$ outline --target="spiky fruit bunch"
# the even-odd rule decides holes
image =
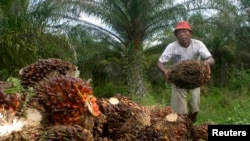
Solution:
[[[164,118],[168,115],[175,112],[174,111],[170,106],[168,106],[164,107],[166,108],[162,108],[158,107],[160,108],[155,108],[150,111],[150,115],[151,119],[156,118]]]
[[[74,141],[94,141],[92,134],[87,130],[82,128],[81,126],[75,125],[54,125],[56,126],[49,127],[49,128],[39,140],[40,141]]]
[[[173,83],[177,86],[184,89],[193,89],[199,87],[208,83],[210,76],[209,72],[205,68],[204,63],[194,60],[185,60],[173,66],[173,68],[171,68],[168,74],[169,78],[168,78],[171,83]]]
[[[38,137],[40,133],[40,129],[42,129],[42,127],[39,121],[33,119],[36,119],[36,115],[41,113],[38,112],[34,114],[34,112],[29,109],[29,112],[25,112],[27,115],[27,117],[21,116],[17,116],[7,111],[0,112],[0,140],[3,141],[37,141],[37,135]]]
[[[173,109],[169,106],[165,106],[167,107],[156,107],[152,109],[151,110],[150,119],[151,117],[151,126],[145,128],[139,132],[138,137],[137,135],[138,140],[148,140],[167,141],[179,141],[188,140],[193,138],[192,136],[193,126],[191,121],[186,114],[180,115],[176,114]]]
[[[25,124],[25,121],[22,119],[13,115],[13,114],[5,110],[0,112],[0,139],[1,141],[5,141],[13,139],[19,140],[17,139],[19,138],[13,137],[13,135],[15,132],[19,132],[22,131],[23,128]]]
[[[192,139],[192,124],[187,115],[178,115],[178,118],[177,117],[176,121],[169,121],[167,117],[167,116],[164,118],[156,118],[152,119],[152,128],[157,131],[158,134],[162,133],[161,134],[161,136],[162,138],[158,140],[169,141],[182,141]],[[148,134],[144,135],[147,136],[147,135]]]
[[[40,81],[45,77],[52,72],[57,72],[63,75],[70,74],[76,71],[76,67],[72,64],[68,62],[64,61],[60,59],[52,58],[48,58],[50,59],[41,59],[32,64],[29,65],[23,68],[19,71],[20,78],[21,80],[21,84],[25,87],[27,87],[32,86]]]
[[[17,94],[16,93],[10,94],[6,94],[3,92],[4,91],[0,89],[0,113],[1,111],[5,111],[5,110],[14,115],[15,115],[18,110],[18,109],[20,106],[20,99],[19,99]]]
[[[202,123],[202,124],[194,126],[194,139],[197,140],[201,139],[204,140],[208,140],[208,125],[210,124],[211,126],[211,123]]]
[[[119,94],[118,94],[113,97],[108,99],[106,98],[102,98],[98,99],[98,103],[103,113],[106,117],[105,121],[108,122],[103,125],[105,126],[94,127],[94,134],[100,138],[97,139],[108,137],[112,140],[135,140],[135,138],[134,138],[141,128],[143,128],[150,125],[150,113],[144,107],[139,105],[130,98],[126,96],[123,96]]]
[[[48,117],[49,121],[55,124],[62,124],[66,125],[71,124],[77,124],[81,121],[81,117],[88,111],[94,116],[99,116],[101,113],[98,106],[96,102],[98,100],[94,97],[92,93],[92,89],[88,82],[86,82],[81,79],[70,76],[65,76],[60,74],[55,76],[45,79],[36,85],[35,89],[34,89],[38,99],[38,101],[44,108]]]

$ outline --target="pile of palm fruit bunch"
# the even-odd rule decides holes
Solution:
[[[169,106],[162,108],[158,108],[151,110],[151,119],[152,127],[157,133],[161,135],[161,136],[160,140],[165,141],[170,141],[187,140],[192,139],[192,131],[193,125],[190,120],[186,115],[180,115],[176,114],[170,106]]]
[[[0,124],[0,139],[4,141],[17,141],[21,140],[26,141],[41,141],[45,140],[56,141],[60,140],[63,141],[71,140],[84,141],[113,141],[117,140],[122,141],[134,140],[141,141],[149,141],[153,140],[162,141],[189,140],[189,139],[198,140],[200,139],[207,140],[207,125],[198,126],[194,126],[187,115],[178,115],[169,107],[158,108],[150,109],[144,106],[139,105],[128,96],[117,94],[110,98],[98,98],[93,95],[93,91],[89,82],[72,75],[72,70],[75,70],[74,65],[64,61],[59,61],[59,59],[45,59],[37,62],[46,62],[45,65],[34,65],[35,63],[27,66],[20,71],[22,87],[32,87],[32,95],[30,95],[30,89],[25,89],[21,96],[17,94],[9,95],[5,94],[4,91],[0,91]],[[57,69],[48,71],[47,66],[53,66],[53,64],[56,66],[72,66],[62,72]],[[17,114],[17,111],[22,111],[22,114]],[[5,126],[11,127],[13,128],[4,128]]]
[[[17,113],[18,109],[19,108],[21,104],[18,97],[20,96],[20,95],[16,93],[12,93],[7,95],[4,91],[5,89],[13,87],[13,84],[9,82],[0,82],[0,112],[8,111],[10,114],[15,115]]]
[[[168,74],[168,78],[170,82],[181,88],[186,89],[193,89],[202,86],[206,85],[208,83],[210,76],[210,75],[206,67],[202,61],[190,60],[184,60],[186,61],[182,61],[174,65],[170,70]]]
[[[150,116],[149,111],[147,111],[144,107],[139,105],[135,102],[130,99],[129,97],[120,95],[121,94],[117,94],[113,97],[109,98],[99,98],[98,100],[98,104],[101,111],[105,116],[105,119],[101,118],[99,120],[99,118],[95,120],[94,132],[93,132],[95,140],[124,140],[122,141],[129,140],[135,140],[138,133],[141,130],[147,126],[150,126]]]
[[[35,96],[35,100],[44,108],[44,112],[46,116],[49,123],[53,125],[58,124],[66,125],[79,124],[84,123],[84,117],[90,115],[95,116],[99,116],[101,113],[97,104],[97,98],[93,94],[92,89],[88,82],[82,80],[82,79],[70,76],[66,76],[59,74],[52,74],[56,76],[49,75],[49,77],[43,80],[35,86],[34,90],[36,95]]]
[[[8,94],[8,95],[4,93],[4,92],[1,88],[0,90],[0,112],[7,111],[11,114],[14,115],[17,113],[20,106],[20,101],[17,94],[13,93],[14,94]]]
[[[44,77],[35,82],[33,86],[35,95],[32,98],[32,103],[36,103],[40,106],[39,111],[43,114],[43,119],[41,122],[44,128],[41,131],[39,137],[40,140],[49,140],[53,141],[60,140],[70,140],[89,141],[93,140],[92,133],[94,122],[94,117],[98,117],[101,113],[97,104],[97,98],[93,94],[92,88],[88,82],[78,77],[74,76],[75,67],[69,63],[64,61],[59,61],[56,59],[51,59],[55,61],[45,61],[48,66],[48,62],[53,64],[49,64],[49,66],[57,66],[50,73],[44,74]],[[42,72],[47,72],[41,70],[42,68],[47,70],[46,65],[42,65],[45,67],[37,66],[40,69],[33,69],[36,70],[40,70]],[[28,65],[27,68],[31,68]]]
[[[77,68],[72,64],[63,60],[55,58],[50,58],[46,59],[40,59],[32,64],[30,64],[20,69],[19,73],[22,85],[24,86],[22,87],[28,87],[33,86],[40,81],[49,74],[53,72],[57,72],[63,75],[67,75],[75,72]]]
[[[155,108],[150,110],[150,117],[151,125],[147,127],[142,130],[141,129],[138,135],[137,133],[137,140],[143,141],[146,140],[169,141],[192,140],[194,141],[203,140],[208,140],[207,136],[208,134],[208,124],[194,125],[188,117],[186,114],[180,115],[176,114],[170,106],[165,106],[167,107],[161,107]]]
[[[73,141],[94,141],[94,139],[91,132],[85,129],[78,125],[55,125],[51,127],[50,127],[46,130],[44,132],[41,137],[39,137],[38,141],[64,141],[68,140]]]
[[[39,112],[38,111],[35,113],[31,112],[28,112],[26,113],[28,117],[21,116],[15,115],[7,111],[4,111],[0,112],[0,140],[3,141],[36,141],[40,133],[40,130],[42,127],[39,120],[41,120],[35,116],[37,116],[36,114],[39,116],[41,116]],[[32,110],[28,110],[26,111],[30,111]]]
[[[84,128],[79,125],[73,124],[75,125],[52,125],[48,126],[43,124],[41,124],[41,120],[44,118],[42,114],[38,111],[36,109],[28,108],[30,109],[25,112],[25,116],[20,116],[14,115],[8,111],[0,112],[0,140],[3,141],[43,141],[47,140],[54,141],[66,141],[70,140],[83,141],[94,141],[92,134],[90,131]]]
[[[183,115],[176,114],[170,106],[166,106],[166,107],[159,108],[155,108],[151,110],[151,126],[159,133],[160,132],[163,137],[161,140],[164,141],[170,141],[175,140],[173,141],[186,140],[190,140],[197,141],[201,140],[205,141],[208,140],[208,125],[213,123],[203,123],[199,125],[194,125],[186,114],[181,114]]]
[[[200,139],[204,140],[208,140],[208,125],[211,124],[209,125],[213,124],[213,123],[203,123],[198,126],[194,126],[193,131],[194,134],[193,135],[194,141],[198,141]]]
[[[72,64],[63,60],[55,58],[51,58],[47,59],[41,59],[32,64],[28,65],[20,70],[19,73],[21,81],[21,85],[25,87],[33,87],[35,95],[31,100],[35,101],[44,109],[49,121],[52,124],[76,124],[80,122],[82,114],[88,113],[88,110],[94,116],[99,116],[100,112],[96,103],[96,97],[94,97],[92,93],[92,89],[89,83],[80,78],[75,77],[76,67]]]
[[[14,100],[8,101],[8,96],[1,94],[5,106],[8,103],[8,108],[3,112],[10,115],[8,110],[11,108],[18,112],[18,109],[14,107],[16,102],[24,103],[25,100],[25,107],[21,107],[23,112],[22,116],[19,116],[12,114],[14,117],[9,122],[10,116],[0,116],[0,121],[4,121],[3,125],[3,129],[9,129],[4,127],[9,126],[19,126],[18,130],[0,130],[0,137],[4,136],[5,140],[49,140],[53,141],[60,140],[70,140],[89,141],[93,140],[91,131],[92,131],[94,123],[93,118],[99,116],[101,113],[97,104],[97,99],[93,94],[92,89],[88,82],[74,76],[73,71],[75,71],[75,67],[69,63],[58,59],[43,59],[25,67],[20,70],[21,81],[20,85],[24,87],[32,87],[32,96],[24,92],[16,101]],[[26,114],[27,109],[32,109],[36,111],[36,114],[32,113]],[[35,118],[35,125],[34,122],[30,124],[26,121],[31,121]],[[18,118],[23,119],[19,122],[16,122]],[[25,91],[30,91],[30,89],[22,89]],[[29,130],[30,127],[35,130]],[[39,116],[39,120],[36,120]]]
[[[41,126],[40,122],[42,118],[42,117],[39,111],[26,107],[25,108],[24,102],[22,97],[22,93],[12,92],[6,92],[6,89],[13,88],[11,87],[5,88],[1,87],[0,92],[0,140],[3,141],[18,141],[22,140],[26,141],[35,141],[35,137],[38,135],[39,129]]]
[[[100,141],[112,141],[116,140],[125,141],[129,140],[144,141],[150,141],[154,140],[161,141],[168,141],[191,140],[189,139],[197,140],[202,139],[206,140],[207,133],[206,126],[194,126],[190,119],[189,119],[187,115],[179,115],[174,112],[170,106],[159,108],[150,109],[146,107],[139,105],[126,96],[122,96],[118,94],[113,97],[109,98],[98,98],[98,104],[100,107],[100,109],[104,116],[103,118],[95,118],[95,122],[93,132],[94,139]]]

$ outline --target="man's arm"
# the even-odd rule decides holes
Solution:
[[[212,56],[208,57],[205,61],[204,66],[205,66],[207,71],[209,75],[211,74],[211,70],[210,66],[214,64],[215,62],[213,57]]]
[[[158,60],[157,67],[163,74],[167,82],[168,82],[168,70],[165,68],[164,63],[162,63],[159,61]]]
[[[205,63],[209,64],[210,66],[214,64],[215,62],[214,58],[212,56],[208,57],[205,61]]]
[[[167,72],[167,70],[164,65],[164,63],[162,63],[159,61],[158,60],[157,67],[163,74],[166,70]]]

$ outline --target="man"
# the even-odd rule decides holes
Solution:
[[[180,21],[176,26],[174,33],[177,39],[177,41],[175,41],[169,44],[165,49],[161,55],[158,61],[157,66],[159,69],[163,74],[167,82],[168,82],[168,69],[163,65],[167,62],[172,61],[173,64],[186,60],[204,60],[205,64],[204,63],[210,74],[210,65],[212,65],[215,63],[213,58],[211,54],[203,42],[196,39],[192,39],[192,30],[190,25],[189,22],[185,21]],[[195,123],[199,111],[200,99],[200,89],[199,87],[191,90],[182,89],[172,84],[171,105],[171,106],[176,113],[181,114],[189,114],[189,116],[193,123]],[[187,103],[186,98],[188,93],[190,93],[190,99],[188,103],[187,105]],[[190,109],[188,109],[188,104]]]

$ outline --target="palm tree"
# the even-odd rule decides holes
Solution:
[[[75,26],[69,26],[68,30],[67,31],[67,35],[74,46],[76,46],[77,58],[77,63],[78,69],[81,73],[80,72],[80,76],[86,79],[91,78],[95,81],[92,82],[94,87],[103,86],[104,86],[108,83],[111,83],[115,85],[119,84],[122,80],[121,75],[122,77],[120,64],[121,65],[119,61],[118,61],[121,57],[120,53],[122,52],[122,48],[118,47],[114,48],[110,45],[115,45],[115,43],[112,43],[112,39],[111,42],[106,36],[95,34],[95,32],[92,32],[93,30],[85,27],[80,24],[79,24]]]
[[[85,14],[98,18],[106,25],[106,29],[97,25],[91,24],[87,21],[82,21],[73,17],[72,20],[77,20],[87,27],[91,28],[97,32],[102,34],[109,38],[110,42],[116,44],[107,44],[111,48],[117,48],[122,49],[121,58],[120,60],[123,65],[123,69],[126,77],[126,81],[129,88],[129,93],[140,96],[144,96],[147,91],[145,80],[145,65],[146,61],[144,56],[145,44],[153,37],[160,36],[166,33],[165,31],[170,31],[175,23],[180,20],[187,20],[192,13],[198,11],[203,11],[207,9],[220,9],[224,4],[219,1],[198,1],[188,0],[181,3],[177,3],[173,0],[159,0],[155,1],[151,0],[103,0],[86,0],[82,1],[69,1],[72,7],[80,8]],[[167,36],[169,36],[169,32],[167,32]]]
[[[144,96],[147,90],[146,88],[144,66],[145,68],[144,45],[145,41],[155,34],[159,34],[163,32],[167,28],[175,22],[180,16],[182,5],[174,5],[171,0],[160,0],[156,1],[148,0],[105,0],[85,0],[78,3],[81,7],[84,13],[101,19],[103,23],[108,27],[106,28],[100,27],[93,25],[89,25],[89,27],[95,28],[100,32],[109,37],[111,41],[116,44],[111,44],[112,48],[118,48],[122,49],[121,56],[121,61],[123,64],[123,69],[126,77],[126,81],[130,91],[128,93],[133,94],[140,96]]]
[[[214,15],[211,17],[205,17],[198,13],[190,17],[190,21],[194,27],[194,36],[198,37],[204,41],[211,51],[216,61],[214,68],[213,66],[214,82],[215,86],[227,86],[229,81],[230,75],[234,69],[234,68],[239,69],[243,65],[244,67],[249,66],[248,59],[249,61],[249,43],[248,39],[249,27],[247,20],[249,17],[246,12],[246,9],[247,1],[241,1],[245,2],[243,6],[239,1],[237,3],[230,1],[224,0],[226,1],[219,1],[217,11],[214,11]],[[248,5],[250,4],[248,1]]]
[[[18,70],[26,65],[31,63],[35,61],[40,58],[55,57],[73,61],[73,50],[65,36],[58,32],[58,30],[54,31],[53,29],[58,29],[59,25],[59,16],[54,13],[59,13],[57,9],[59,5],[50,1],[46,1],[12,0],[0,0],[0,51],[1,49],[0,57],[0,79],[6,79],[10,76],[18,76]]]

